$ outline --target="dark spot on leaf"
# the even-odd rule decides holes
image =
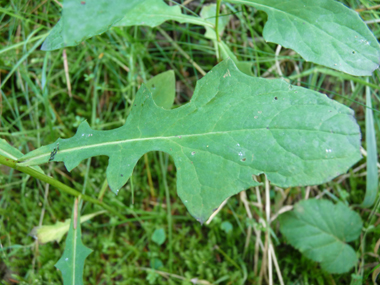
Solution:
[[[123,174],[119,175],[122,177],[123,177]]]
[[[269,127],[266,127],[266,129],[269,129]]]
[[[352,51],[352,54],[356,54],[356,51]]]
[[[213,208],[213,212],[217,211],[218,209],[219,208],[215,208],[214,210]]]
[[[84,5],[87,3],[85,1],[81,1],[81,4]]]
[[[136,104],[133,105],[136,106]]]
[[[242,162],[246,161],[246,158],[242,158],[241,161],[244,161]]]
[[[277,98],[279,97],[274,97],[275,100],[279,99]]]

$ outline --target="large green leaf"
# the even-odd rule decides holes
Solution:
[[[81,239],[80,216],[80,212],[78,208],[78,199],[76,199],[73,208],[73,212],[70,226],[66,241],[64,253],[55,266],[61,271],[64,283],[64,285],[79,285],[83,284],[83,272],[84,264],[85,260],[92,250],[84,246]]]
[[[141,25],[154,27],[159,25],[168,20],[174,20],[182,23],[186,22],[200,25],[213,26],[201,18],[182,14],[179,6],[169,6],[161,0],[127,0],[129,1],[119,0],[110,1],[104,0],[87,0],[83,1],[73,0],[65,0],[63,3],[62,18],[52,30],[42,46],[42,50],[53,50],[68,46],[74,46],[86,39],[104,32],[113,26],[128,26]]]
[[[155,150],[167,152],[173,157],[177,170],[177,188],[178,194],[192,215],[201,221],[207,219],[218,206],[228,197],[257,184],[251,176],[266,173],[272,183],[283,187],[323,183],[344,172],[360,158],[360,130],[353,117],[353,111],[321,94],[304,88],[292,86],[281,80],[271,80],[250,77],[240,72],[231,60],[225,60],[214,68],[198,82],[191,102],[174,110],[166,110],[157,106],[154,102],[150,91],[143,84],[137,95],[130,114],[125,125],[115,130],[103,131],[92,130],[86,121],[79,126],[75,136],[69,139],[59,139],[54,143],[40,148],[26,155],[21,160],[23,165],[34,165],[44,163],[50,160],[63,161],[69,172],[86,158],[99,155],[109,156],[109,165],[107,169],[107,180],[112,190],[116,193],[127,182],[137,161],[144,153]]]
[[[249,5],[264,11],[268,14],[268,21],[264,28],[263,36],[267,41],[277,43],[283,46],[294,50],[307,60],[354,75],[371,75],[372,71],[379,67],[380,61],[380,45],[375,37],[357,13],[338,2],[334,0],[286,0],[282,1],[274,0],[225,0],[228,2]]]
[[[323,269],[331,273],[343,273],[348,271],[357,263],[357,259],[354,249],[346,243],[356,240],[359,236],[362,228],[362,222],[359,215],[341,202],[335,205],[331,202],[327,200],[319,200],[312,199],[299,202],[296,204],[293,211],[284,213],[280,217],[281,232],[285,236],[289,243],[298,249],[307,257],[315,261],[320,262]]]

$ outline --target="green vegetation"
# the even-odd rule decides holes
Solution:
[[[68,0],[59,22],[61,7],[57,1],[37,3],[21,0],[1,4],[0,97],[0,172],[0,257],[0,276],[5,284],[60,284],[62,275],[53,267],[57,263],[64,276],[65,284],[81,284],[81,274],[64,274],[74,268],[83,272],[85,284],[346,284],[366,284],[376,279],[379,272],[378,237],[379,202],[377,198],[378,182],[377,144],[380,125],[379,98],[376,89],[380,81],[379,62],[379,13],[375,2],[356,1],[344,2],[368,21],[372,34],[355,13],[336,2],[321,0],[314,7],[311,1],[298,0],[295,23],[290,18],[295,13],[291,6],[277,6],[276,1],[233,0],[222,4],[220,10],[201,1],[185,1],[182,7],[158,1],[114,1],[116,6],[102,7],[109,12],[97,17],[99,10],[93,2]],[[215,141],[209,134],[218,123],[229,132],[254,121],[261,133],[245,132],[243,137],[229,135]],[[59,222],[73,216],[66,242],[40,244],[31,236],[59,241],[65,224]],[[272,127],[282,129],[291,126],[296,131],[310,128],[319,130],[315,136],[291,132],[273,134]],[[350,74],[341,73],[307,62],[293,51],[267,41],[263,38],[292,48],[306,59]],[[318,6],[333,12],[318,25],[302,21],[318,21]],[[171,140],[136,142],[136,138],[161,137],[175,137]],[[123,139],[123,158],[114,153],[120,151],[109,144]],[[233,141],[237,162],[222,146]],[[73,240],[82,233],[83,244],[94,251],[84,260],[89,250]],[[362,133],[362,153],[370,159],[360,159],[358,125]],[[270,133],[283,149],[271,149]],[[91,138],[97,146],[88,151],[77,148],[87,146]],[[326,150],[323,154],[311,148],[311,141]],[[196,178],[203,184],[210,183],[208,192],[195,183]],[[289,21],[279,26],[275,24],[284,14]],[[323,42],[314,40],[327,32],[331,33]],[[70,260],[76,250],[84,252],[78,259]],[[231,118],[225,121],[217,116],[223,112]],[[312,250],[327,245],[331,246],[331,250]],[[190,157],[194,165],[180,163]],[[342,33],[339,27],[355,27]],[[87,135],[85,145],[80,144],[83,134]],[[209,219],[202,227],[191,215],[203,222]],[[314,91],[325,93],[337,103]],[[48,161],[65,161],[34,166]],[[339,251],[336,261],[330,254]],[[343,104],[354,110],[357,126],[351,111]],[[257,78],[283,78],[277,81]],[[81,195],[73,206],[72,198]],[[323,235],[315,241],[312,237],[317,234]],[[224,78],[224,85],[218,83],[218,78]],[[296,186],[323,183],[318,186]],[[352,75],[368,75],[367,79]],[[177,148],[186,148],[186,155]],[[85,12],[78,9],[87,4]],[[65,261],[74,262],[66,268]],[[196,131],[202,139],[192,135]],[[55,225],[49,229],[41,225]]]

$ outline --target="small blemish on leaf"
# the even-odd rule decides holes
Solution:
[[[191,151],[191,155],[194,156],[196,152],[194,150],[192,153]]]
[[[274,97],[275,100],[278,100],[278,97]]]
[[[217,211],[218,209],[219,208],[215,208],[214,210],[213,208],[213,212]]]
[[[242,158],[241,161],[244,161],[242,162],[246,161],[246,158]]]
[[[87,3],[85,1],[81,1],[81,4],[84,5]]]

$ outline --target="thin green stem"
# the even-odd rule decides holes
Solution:
[[[87,201],[100,206],[105,209],[109,212],[117,216],[122,219],[126,218],[115,209],[105,203],[86,195],[81,194],[80,192],[62,183],[55,179],[33,169],[28,167],[17,165],[17,161],[0,155],[0,164],[2,164],[29,175],[35,178],[45,182],[62,191],[73,196],[77,197],[81,196],[82,200]]]
[[[218,29],[219,23],[219,14],[220,10],[221,0],[217,0],[216,14],[215,21],[215,29],[217,41],[219,42],[221,41]]]

